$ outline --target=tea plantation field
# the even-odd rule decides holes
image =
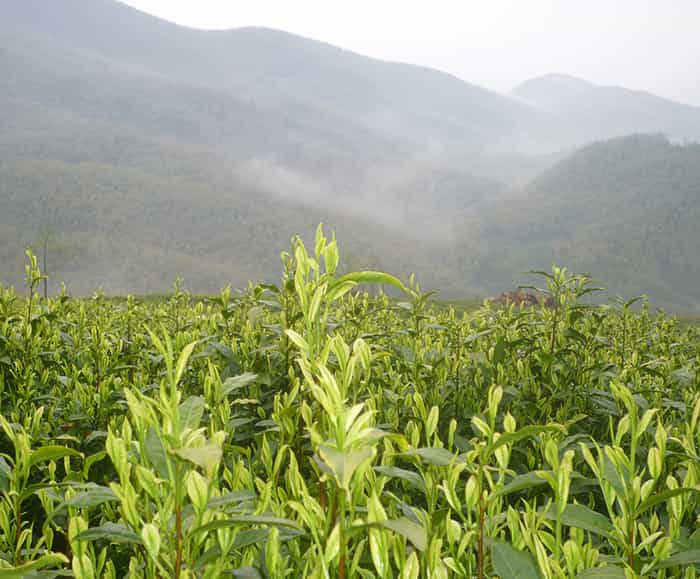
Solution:
[[[553,307],[483,307],[467,311],[435,306],[416,284],[373,271],[338,275],[339,249],[319,228],[313,248],[297,239],[283,259],[284,271],[279,286],[255,286],[203,300],[178,290],[165,300],[41,298],[41,274],[29,253],[26,292],[0,289],[0,577],[153,578],[503,578],[696,578],[700,569],[700,397],[698,390],[700,328],[651,311],[645,304],[621,301],[605,307],[588,305],[589,280],[558,268],[542,275],[543,289],[553,298]],[[376,290],[382,286],[401,296],[397,301]]]

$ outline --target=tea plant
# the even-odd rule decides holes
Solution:
[[[43,278],[34,256],[28,252],[27,296],[0,287],[0,577],[242,577],[519,578],[696,578],[700,567],[700,395],[698,388],[700,329],[651,310],[646,302],[618,300],[609,306],[595,306],[585,300],[594,290],[589,279],[556,267],[541,274],[547,299],[535,307],[485,305],[468,313],[437,307],[412,279],[405,284],[391,275],[370,271],[341,274],[338,244],[319,227],[311,250],[298,238],[283,256],[281,285],[261,285],[200,300],[184,291],[179,279],[171,296],[160,301],[114,300],[98,294],[89,299],[42,298],[38,289]],[[382,289],[362,292],[366,283]]]

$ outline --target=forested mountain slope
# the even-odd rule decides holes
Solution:
[[[586,147],[563,160],[537,178],[524,190],[512,193],[495,203],[484,203],[473,216],[474,229],[463,246],[465,253],[471,246],[478,254],[477,263],[468,274],[490,288],[507,284],[515,272],[548,267],[554,260],[582,272],[589,272],[602,281],[612,294],[632,295],[646,292],[658,303],[677,307],[687,311],[700,311],[700,292],[697,282],[700,272],[700,145],[674,145],[662,136],[639,135],[613,139]]]
[[[596,86],[570,77],[552,76],[528,81],[508,95],[499,95],[436,70],[373,59],[323,43],[275,30],[252,28],[213,32],[188,29],[154,18],[112,0],[5,0],[0,10],[0,281],[21,284],[23,248],[49,236],[49,271],[56,282],[64,278],[75,293],[90,293],[99,286],[112,293],[166,291],[179,274],[194,291],[211,292],[225,284],[278,278],[278,256],[294,233],[309,236],[319,221],[336,230],[354,267],[379,267],[405,276],[414,271],[427,287],[438,287],[449,295],[486,295],[521,282],[521,272],[554,261],[590,271],[616,290],[627,294],[648,291],[659,303],[693,309],[696,305],[694,248],[697,183],[697,146],[676,147],[661,137],[640,136],[596,144],[574,153],[589,141],[627,132],[663,132],[680,141],[700,134],[700,109],[623,89]]]

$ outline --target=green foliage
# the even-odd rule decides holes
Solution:
[[[159,301],[51,298],[36,295],[41,276],[32,253],[28,254],[27,298],[1,288],[0,292],[0,578],[72,573],[77,579],[131,577],[330,577],[559,579],[580,577],[695,578],[700,560],[700,397],[697,380],[700,329],[622,301],[610,308],[585,306],[579,301],[592,290],[588,279],[558,267],[541,274],[554,307],[484,307],[465,313],[433,304],[417,285],[377,272],[341,273],[337,242],[319,227],[311,251],[298,238],[283,256],[282,282],[196,301],[177,284],[170,298]],[[404,301],[366,294],[360,284],[394,285]]]

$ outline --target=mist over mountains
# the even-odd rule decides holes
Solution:
[[[700,109],[624,88],[598,86],[576,78],[552,75],[524,82],[505,96],[432,69],[377,60],[277,30],[250,28],[211,32],[182,28],[109,0],[4,0],[0,10],[0,281],[21,284],[23,247],[50,235],[49,272],[76,293],[90,293],[99,287],[110,293],[167,291],[178,274],[194,292],[211,292],[228,283],[242,287],[249,279],[271,281],[279,276],[279,254],[296,232],[308,237],[321,220],[337,232],[348,267],[381,268],[403,276],[415,272],[425,287],[442,289],[444,295],[483,296],[523,282],[521,272],[555,262],[594,274],[614,293],[648,293],[656,303],[692,313],[700,307],[697,202],[700,197],[700,147]]]

